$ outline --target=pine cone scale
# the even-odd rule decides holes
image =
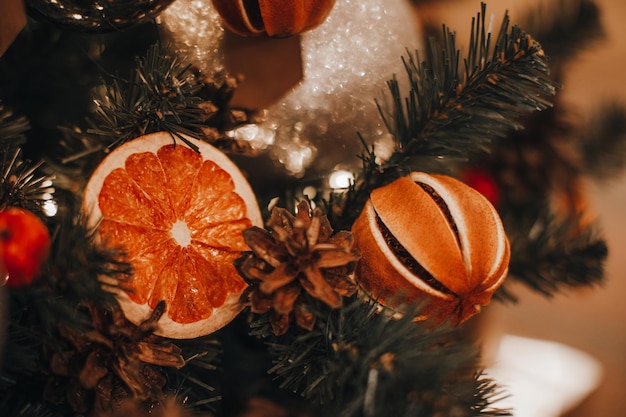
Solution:
[[[277,250],[272,237],[267,231],[255,226],[245,229],[242,233],[245,242],[255,254],[258,257],[270,265],[275,268],[280,266],[280,259],[284,256]]]
[[[303,271],[307,279],[301,279],[301,283],[304,289],[311,295],[321,301],[322,301],[332,308],[339,308],[342,304],[342,298],[326,280],[318,268],[313,268]]]
[[[290,286],[281,288],[274,293],[272,299],[272,308],[277,312],[282,315],[289,314],[293,310],[294,304],[298,298],[300,294],[300,287],[296,285],[292,285]]]
[[[45,395],[55,400],[59,397],[65,397],[68,404],[78,414],[90,409],[100,410],[105,416],[111,407],[126,398],[142,401],[158,402],[164,397],[163,388],[166,382],[164,374],[157,367],[181,368],[185,363],[179,347],[152,334],[165,305],[159,305],[148,318],[137,326],[127,321],[117,304],[98,308],[91,303],[84,302],[79,310],[91,321],[90,326],[85,329],[66,326],[59,326],[59,333],[66,342],[68,349],[61,352],[53,352],[50,358],[50,369],[53,375],[47,386]]]
[[[78,377],[80,382],[83,387],[90,390],[95,388],[97,385],[99,380],[108,374],[108,369],[104,367],[99,358],[97,352],[93,351],[87,356],[84,365]]]
[[[339,248],[334,245],[329,245],[325,248],[319,248],[323,245],[318,245],[317,250],[320,256],[316,263],[318,268],[334,268],[343,266],[355,261],[355,253],[351,252],[346,252]]]
[[[294,315],[296,322],[298,326],[306,330],[311,331],[313,330],[316,320],[315,316],[312,312],[308,311],[300,303],[294,311]]]
[[[259,287],[262,292],[266,294],[271,294],[280,288],[290,283],[294,280],[295,276],[286,272],[287,265],[281,264],[273,271],[265,276]]]

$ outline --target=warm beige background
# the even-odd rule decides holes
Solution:
[[[593,184],[589,186],[592,204],[601,220],[610,251],[608,260],[606,285],[602,288],[569,293],[549,300],[526,291],[520,292],[521,302],[515,306],[496,306],[489,311],[491,326],[498,331],[559,342],[591,354],[603,364],[603,379],[598,389],[590,395],[566,417],[626,416],[626,298],[626,214],[626,173],[622,178],[605,185]],[[626,102],[626,2],[622,0],[596,0],[602,10],[602,18],[608,35],[607,40],[582,55],[576,66],[569,69],[563,94],[567,102],[583,111],[608,98],[616,98]],[[443,1],[428,11],[441,17],[448,26],[464,28],[468,26],[467,19],[479,11],[480,1],[457,1],[452,8]],[[489,11],[500,17],[505,9],[509,10],[514,24],[516,12],[520,15],[532,1],[507,0],[487,2]]]

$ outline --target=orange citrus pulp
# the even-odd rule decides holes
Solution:
[[[92,226],[98,224],[98,237],[109,246],[122,248],[134,271],[128,285],[105,287],[114,292],[128,319],[136,324],[146,319],[160,300],[166,301],[166,309],[156,333],[170,338],[192,338],[212,333],[230,322],[242,309],[239,298],[246,285],[232,263],[248,248],[240,232],[253,225],[262,226],[263,221],[253,192],[240,170],[225,154],[208,144],[186,137],[188,141],[196,145],[200,152],[194,151],[180,140],[174,141],[170,133],[160,132],[138,138],[117,148],[103,160],[90,179],[84,191],[83,208]]]

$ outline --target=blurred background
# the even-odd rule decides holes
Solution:
[[[594,183],[586,184],[590,204],[599,220],[609,247],[605,284],[601,287],[565,292],[549,299],[520,286],[513,289],[520,301],[516,304],[493,303],[479,319],[481,332],[485,332],[486,358],[495,367],[494,372],[502,372],[498,348],[506,341],[514,341],[520,352],[507,345],[506,360],[519,363],[515,372],[540,372],[546,381],[534,374],[527,394],[512,390],[513,394],[536,409],[525,414],[516,413],[517,417],[583,417],[626,415],[626,396],[622,392],[626,386],[626,262],[625,244],[621,240],[626,234],[626,175],[603,184]],[[626,83],[622,82],[626,57],[626,41],[623,29],[626,18],[626,2],[622,0],[594,0],[600,9],[605,36],[602,41],[579,53],[573,64],[567,67],[560,97],[573,112],[585,117],[602,102],[616,99],[626,104]],[[443,23],[458,32],[458,41],[468,39],[469,20],[480,8],[480,0],[434,0],[420,2],[417,13],[419,19],[437,26]],[[493,15],[496,28],[504,11],[508,9],[512,23],[518,23],[530,8],[535,6],[542,0],[488,0],[488,14]],[[578,387],[564,400],[559,388],[571,384]],[[579,0],[553,0],[560,1],[565,5],[574,3]],[[512,379],[519,380],[521,375],[515,374]],[[522,337],[511,339],[507,336]]]
[[[599,219],[609,247],[609,254],[606,266],[606,281],[603,287],[560,294],[550,300],[519,287],[515,289],[519,299],[518,305],[492,305],[488,313],[489,329],[496,341],[503,333],[559,343],[589,355],[597,362],[599,373],[597,381],[586,374],[576,374],[574,366],[563,371],[563,377],[588,385],[592,391],[575,402],[564,407],[562,414],[568,417],[610,416],[625,415],[626,411],[626,324],[626,246],[623,240],[626,235],[626,176],[604,184],[587,184],[591,205]],[[605,39],[590,49],[583,51],[566,72],[561,98],[584,118],[599,102],[609,100],[626,101],[626,84],[623,77],[626,60],[626,43],[624,29],[626,18],[626,3],[622,0],[597,0],[606,34]],[[480,6],[480,1],[459,1],[451,3],[443,1],[430,5],[420,13],[429,13],[427,19],[445,23],[452,28],[466,28],[468,16],[473,16]],[[537,0],[488,1],[488,13],[493,13],[498,24],[504,10],[509,10],[513,24]],[[548,397],[558,395],[558,390],[543,390]],[[457,39],[467,39],[463,34]]]

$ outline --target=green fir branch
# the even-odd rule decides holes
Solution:
[[[11,398],[5,397],[0,397],[0,409],[2,409],[6,416],[17,417],[67,417],[66,414],[61,411],[57,410],[53,406],[44,403],[40,400],[35,400],[31,402],[25,402],[17,404],[10,404]],[[24,387],[24,389],[28,389],[30,387]]]
[[[163,372],[167,375],[168,385],[177,398],[184,402],[185,406],[195,412],[208,412],[213,413],[215,409],[214,404],[221,400],[221,396],[216,387],[219,382],[219,371],[218,364],[222,349],[220,344],[215,336],[212,335],[191,340],[172,340],[182,350],[182,354],[185,359],[185,366],[180,369],[172,368],[162,368]]]
[[[0,148],[6,148],[4,147],[14,148],[22,145],[26,142],[25,132],[29,130],[30,126],[29,121],[23,116],[18,116],[14,114],[12,110],[5,106],[0,99]]]
[[[601,21],[601,10],[594,0],[555,0],[551,2],[540,2],[530,8],[522,19],[524,28],[540,41],[546,53],[550,57],[552,71],[557,66],[559,74],[564,70],[563,66],[574,59],[582,52],[587,50],[606,38],[606,33]]]
[[[0,393],[5,392],[17,384],[24,375],[31,379],[40,372],[40,356],[43,339],[39,333],[16,322],[16,308],[12,309],[11,322],[7,329],[4,340],[2,370],[0,374]],[[13,299],[11,303],[15,304],[17,300]],[[18,301],[21,305],[22,298]]]
[[[247,121],[253,113],[229,108],[228,104],[236,86],[236,80],[226,77],[209,78],[199,72],[190,64],[184,63],[182,58],[170,53],[159,44],[153,44],[148,50],[144,58],[136,57],[136,65],[129,79],[106,74],[102,84],[96,91],[94,115],[86,121],[87,127],[62,127],[66,139],[62,143],[67,155],[60,160],[64,164],[72,163],[95,154],[107,153],[131,139],[150,133],[163,131],[170,132],[173,141],[180,140],[196,150],[195,145],[189,142],[185,136],[212,142],[227,140],[224,131]]]
[[[44,213],[44,205],[51,199],[54,192],[52,181],[55,177],[43,174],[41,168],[44,163],[43,161],[34,163],[27,159],[22,158],[21,148],[8,145],[0,151],[0,209],[8,207],[19,207],[27,209],[40,214]]]
[[[463,60],[464,66],[462,71],[460,54],[456,47],[455,34],[444,26],[444,43],[441,49],[432,41],[425,61],[421,61],[418,52],[403,59],[411,88],[408,97],[402,99],[398,81],[394,79],[388,82],[391,98],[391,110],[379,103],[383,120],[397,140],[398,149],[387,164],[402,165],[414,154],[425,154],[438,156],[459,155],[488,152],[492,143],[507,136],[511,131],[523,129],[522,116],[533,112],[548,109],[551,104],[548,97],[554,95],[557,87],[550,78],[547,59],[540,44],[517,26],[510,27],[509,18],[506,14],[495,40],[487,30],[485,20],[485,4],[481,11],[473,21],[468,53]]]
[[[535,291],[547,297],[551,297],[564,290],[599,285],[604,282],[604,266],[608,253],[606,242],[600,237],[596,225],[582,224],[578,218],[557,219],[547,207],[527,205],[515,216],[504,217],[504,221],[511,247],[511,260],[509,266],[509,279],[521,282]],[[515,296],[509,292],[506,283],[499,291],[501,297],[515,300]]]
[[[274,365],[269,372],[279,380],[282,388],[298,393],[314,403],[322,405],[326,415],[342,417],[411,416],[431,417],[435,415],[482,416],[509,415],[506,411],[492,407],[499,391],[486,377],[475,370],[480,368],[477,348],[469,343],[458,328],[443,326],[434,328],[412,321],[413,314],[407,314],[398,320],[386,312],[373,300],[364,295],[356,297],[340,310],[319,310],[319,323],[312,332],[293,333],[268,340],[269,351],[274,359]],[[256,335],[269,334],[262,319],[253,324]]]
[[[157,44],[149,48],[145,58],[137,60],[135,72],[129,82],[115,77],[111,83],[102,87],[102,95],[94,100],[97,107],[95,113],[99,121],[99,128],[91,128],[86,132],[110,139],[105,142],[107,152],[136,137],[149,133],[160,131],[168,131],[172,133],[182,133],[199,138],[198,128],[209,115],[200,106],[202,99],[196,95],[202,87],[190,71],[190,65],[184,65],[175,57],[170,56]]]
[[[578,138],[577,142],[580,154],[583,158],[582,169],[583,173],[596,180],[605,181],[616,178],[623,173],[626,166],[626,107],[623,103],[609,102],[601,105],[594,111],[586,129]]]
[[[25,132],[30,128],[28,120],[22,116],[17,116],[0,101],[0,210],[9,207],[19,207],[24,208],[43,215],[45,203],[51,199],[54,192],[52,185],[53,176],[43,174],[41,169],[44,161],[34,162],[23,158],[21,146],[26,142]]]
[[[63,294],[63,299],[59,301],[58,307],[65,306],[71,310],[83,300],[92,300],[101,305],[106,305],[114,302],[112,295],[102,289],[101,278],[106,277],[111,278],[106,281],[116,280],[122,285],[128,280],[132,272],[131,265],[123,260],[121,248],[109,248],[96,240],[96,230],[92,227],[87,226],[87,220],[80,211],[80,203],[70,191],[59,189],[57,193],[59,204],[66,210],[54,217],[55,224],[51,226],[53,235],[49,264],[49,274],[45,278],[52,291]]]

